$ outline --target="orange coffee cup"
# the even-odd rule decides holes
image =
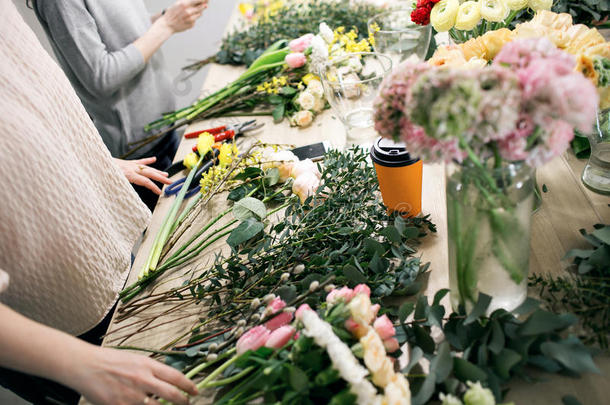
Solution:
[[[389,139],[378,138],[371,148],[370,153],[377,175],[384,205],[392,212],[399,212],[406,216],[417,216],[421,211],[422,177],[423,165],[421,160],[410,155],[404,143],[396,143]]]

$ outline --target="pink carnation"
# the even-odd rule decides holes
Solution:
[[[265,347],[276,349],[282,348],[284,346],[288,343],[295,333],[295,329],[291,326],[283,326],[277,329],[270,334],[265,344]]]
[[[291,52],[304,52],[310,45],[314,36],[311,32],[289,42],[289,47]]]
[[[264,326],[259,325],[249,330],[240,337],[236,344],[236,351],[238,355],[242,354],[250,350],[254,351],[261,347],[265,345],[270,334],[270,331]]]
[[[299,52],[294,52],[296,53],[291,53],[286,56],[285,58],[285,62],[288,66],[289,68],[294,69],[300,68],[306,64],[307,60],[306,56],[303,53]]]

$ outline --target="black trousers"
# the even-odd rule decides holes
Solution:
[[[80,394],[72,389],[50,380],[0,367],[0,385],[16,394],[27,401],[37,405],[42,404],[47,405],[51,404],[76,405],[80,398]],[[102,339],[107,330],[116,307],[116,304],[109,312],[107,316],[95,327],[82,335],[77,338],[99,346],[102,342]],[[68,356],[71,353],[61,354]]]
[[[150,157],[155,156],[157,159],[155,163],[149,166],[162,171],[166,171],[171,166],[180,141],[179,135],[174,131],[170,134],[169,134],[150,151],[146,155],[145,157]],[[150,190],[142,186],[137,185],[133,185],[135,190],[143,201],[152,212],[155,207],[159,197]],[[160,182],[156,184],[161,188]]]

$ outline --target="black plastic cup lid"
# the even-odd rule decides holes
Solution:
[[[407,166],[417,162],[420,159],[412,157],[407,150],[405,144],[401,142],[397,143],[389,139],[379,137],[374,143],[370,151],[371,158],[373,162],[382,166],[391,167],[398,167]]]

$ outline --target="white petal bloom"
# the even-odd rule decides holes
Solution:
[[[321,178],[321,174],[318,169],[317,165],[310,159],[305,159],[295,163],[292,170],[291,177],[296,178],[307,172],[314,174],[319,180]]]
[[[535,11],[546,10],[550,10],[553,3],[553,0],[528,0],[528,5],[531,9]]]
[[[316,98],[314,104],[313,110],[315,113],[319,113],[323,111],[324,110],[326,106],[326,102],[324,98]]]
[[[481,16],[486,20],[490,22],[500,22],[504,20],[508,15],[510,11],[504,0],[481,0]]]
[[[430,13],[430,22],[436,31],[441,32],[447,31],[454,26],[460,4],[459,0],[442,0],[435,4]]]
[[[293,125],[304,128],[304,127],[308,127],[313,121],[314,116],[312,112],[308,110],[301,110],[296,113],[292,118]]]
[[[408,382],[404,376],[397,372],[385,388],[384,404],[391,405],[411,405],[411,394]]]
[[[309,172],[305,172],[297,177],[294,182],[292,186],[292,192],[300,198],[301,202],[304,202],[309,196],[313,195],[320,185],[320,181],[314,173]]]
[[[297,98],[297,104],[299,104],[303,110],[313,110],[315,102],[315,96],[310,92],[306,90],[302,92],[301,92]]]
[[[321,22],[319,26],[319,33],[326,43],[329,44],[333,41],[334,37],[334,34],[332,30],[325,22]]]
[[[528,0],[505,0],[507,7],[511,10],[520,10],[528,6]]]
[[[466,1],[459,6],[458,12],[456,18],[455,24],[455,28],[459,30],[471,30],[478,25],[481,18],[481,10],[480,3],[476,1]]]
[[[361,72],[363,67],[359,57],[350,57],[347,62],[347,66],[348,66],[351,72],[359,73]]]
[[[312,50],[310,61],[310,65],[313,69],[313,73],[318,74],[322,71],[329,58],[329,53],[327,44],[324,40],[320,35],[316,35],[312,40],[311,44]]]
[[[372,307],[369,297],[365,294],[357,294],[350,302],[348,305],[351,314],[354,321],[362,325],[368,326],[373,320],[375,316]]]
[[[441,393],[439,397],[442,402],[442,404],[440,405],[463,405],[462,401],[458,398],[450,394],[447,395],[443,393]]]
[[[475,384],[468,380],[467,384],[469,388],[466,392],[463,397],[465,405],[495,405],[495,399],[490,389],[482,387],[480,382],[478,380]]]
[[[317,98],[322,98],[324,95],[324,89],[322,84],[320,80],[316,79],[313,79],[309,81],[309,82],[306,90],[310,92],[312,94]]]

